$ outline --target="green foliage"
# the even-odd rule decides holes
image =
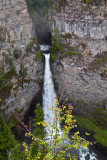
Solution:
[[[83,56],[82,53],[81,53],[77,51],[76,52],[76,47],[74,46],[70,47],[67,53],[66,50],[64,54],[59,56],[61,59],[67,56],[71,57],[74,56],[82,57]]]
[[[13,70],[11,71],[9,71],[4,74],[5,73],[1,72],[0,77],[0,98],[3,100],[0,102],[0,106],[2,103],[4,99],[5,101],[5,97],[6,99],[10,94],[11,90],[13,86],[13,85],[10,81],[13,75],[14,77],[16,74],[17,73]]]
[[[35,10],[41,14],[45,14],[46,13],[50,3],[50,0],[37,0],[33,2],[35,3],[34,4]]]
[[[85,0],[86,2],[86,4],[91,4],[91,0]]]
[[[93,118],[97,125],[98,125],[105,128],[107,127],[107,110],[102,108],[103,107],[99,107],[94,111],[93,112],[94,115]],[[107,102],[106,101],[106,103],[107,103]]]
[[[97,69],[100,67],[103,66],[107,63],[107,50],[104,54],[104,56],[100,57],[97,58],[97,56],[89,65],[89,69],[94,69],[92,70]]]
[[[28,7],[33,18],[36,23],[38,23],[38,21],[37,20],[40,15],[44,16],[45,15],[47,14],[48,9],[51,4],[52,6],[53,1],[52,3],[52,0],[35,0],[37,1],[33,0],[27,0]]]
[[[1,114],[0,112],[0,159],[5,160],[19,160],[21,158],[20,145],[15,139],[14,135],[13,134],[9,125],[10,124],[7,124],[5,123]]]
[[[0,69],[0,97],[2,100],[2,102],[0,102],[0,106],[2,103],[4,99],[5,101],[5,97],[6,99],[10,94],[11,90],[13,86],[13,83],[11,81],[12,77],[17,75],[15,66],[14,65],[13,60],[14,62],[13,56],[10,50],[8,48],[8,55],[6,55],[6,61],[8,64],[9,68],[7,69],[9,69],[8,72],[4,73],[4,72],[3,68],[1,71]]]
[[[48,125],[45,120],[42,119],[42,117],[40,109],[40,105],[38,105],[36,112],[37,117],[36,118],[36,127],[37,125],[39,126],[35,128],[37,129],[40,125],[39,131],[41,128],[41,124],[44,128],[42,129],[46,128],[48,135],[48,137],[41,137],[41,135],[37,136],[39,133],[37,130],[36,134],[37,134],[36,136],[33,134],[29,132],[27,135],[28,137],[32,137],[33,142],[31,143],[34,144],[30,146],[30,147],[26,144],[24,143],[23,145],[25,149],[25,155],[27,160],[31,160],[32,158],[32,149],[33,151],[33,159],[50,160],[56,160],[71,159],[75,160],[78,158],[74,155],[71,155],[70,150],[71,148],[78,149],[81,145],[81,147],[83,146],[87,147],[90,143],[91,144],[90,142],[85,140],[84,138],[80,137],[80,133],[79,132],[75,132],[75,133],[71,135],[71,139],[69,139],[68,135],[70,130],[75,127],[76,127],[75,122],[76,122],[72,114],[72,109],[73,109],[72,105],[69,105],[67,108],[64,104],[61,106],[59,106],[59,103],[56,99],[56,103],[55,101],[57,108],[53,107],[53,110],[55,114],[54,120],[52,124],[51,125],[51,129]],[[59,120],[60,124],[63,121],[65,121],[65,123],[63,126],[63,134],[60,134],[60,130],[57,121]],[[34,145],[38,145],[36,152],[33,149],[33,147]],[[66,143],[67,141],[71,141],[72,138],[72,143]],[[62,113],[64,112],[65,114]]]
[[[28,7],[35,22],[36,24],[37,22],[37,12],[35,11],[34,4],[33,0],[27,0]]]
[[[104,69],[102,73],[101,74],[102,77],[107,78],[107,69]]]
[[[61,47],[60,44],[60,34],[58,28],[55,28],[54,33],[53,39],[52,40],[51,53],[53,54],[57,54]]]
[[[13,60],[14,62],[13,57],[10,50],[8,49],[7,61],[9,65],[9,69],[14,72],[15,72],[15,68],[16,69],[13,62]]]
[[[27,72],[25,68],[24,67],[21,71],[21,74],[20,74],[23,80],[24,79],[27,77]]]
[[[34,121],[34,125],[33,125],[35,128],[33,132],[35,136],[37,136],[41,138],[42,140],[44,138],[46,133],[44,129],[45,129],[43,125],[42,124],[38,125],[38,122],[42,122],[43,120],[44,115],[41,105],[40,107],[40,103],[39,102],[36,106],[35,113],[35,119],[32,121]]]
[[[2,102],[0,102],[0,105],[3,101],[3,100],[9,96],[11,92],[11,90],[13,86],[13,84],[11,83],[9,84],[3,85],[0,89],[0,97],[2,100]]]
[[[104,130],[102,129],[91,121],[85,118],[80,117],[76,116],[75,117],[77,121],[77,124],[81,127],[85,129],[90,132],[94,132],[94,137],[96,141],[105,147],[107,147],[107,130]]]
[[[53,61],[58,58],[56,54],[51,54],[51,60]]]
[[[88,5],[84,6],[82,8],[83,11],[88,11],[89,7]]]
[[[93,4],[94,5],[98,5],[96,6],[103,4],[101,3],[105,3],[106,5],[107,1],[107,0],[84,0],[82,1],[88,5]]]
[[[56,1],[54,0],[53,2],[53,6],[54,8],[57,12],[61,10],[62,6],[64,8],[65,7],[67,3],[66,0],[60,0]]]
[[[36,59],[39,60],[41,58],[42,54],[41,50],[38,50],[36,53]]]
[[[39,102],[36,106],[35,113],[35,118],[33,120],[34,124],[33,125],[34,128],[32,136],[37,138],[39,141],[38,143],[38,140],[36,144],[34,141],[33,141],[30,146],[30,159],[35,159],[35,156],[37,156],[40,145],[39,143],[41,140],[42,142],[46,134],[45,129],[45,128],[42,123],[39,123],[43,121],[44,114],[43,113],[42,107],[41,107]],[[25,151],[26,152],[28,152],[29,147],[28,147],[26,143],[23,143],[24,147],[26,148]],[[41,160],[42,160],[44,152],[41,154]],[[30,135],[28,134],[27,133],[28,138]],[[25,156],[26,158],[26,154],[25,152]]]
[[[106,129],[107,127],[107,110],[106,108],[107,102],[106,98],[102,103],[103,104],[99,103],[101,104],[96,104],[97,107],[94,106],[90,107],[90,104],[89,104],[83,100],[81,99],[77,99],[77,100],[71,97],[68,98],[68,103],[72,103],[74,106],[74,107],[78,108],[77,107],[81,110],[79,111],[82,115],[82,116],[90,120],[100,127],[103,127],[101,128]]]
[[[54,35],[52,40],[51,53],[51,60],[55,61],[53,60],[58,59],[62,59],[67,56],[69,56],[71,58],[72,56],[76,56],[81,57],[83,56],[82,53],[78,52],[78,50],[76,46],[72,46],[70,47],[66,42],[67,39],[72,37],[71,36],[69,33],[67,33],[64,35],[60,35],[59,30],[56,28],[54,31]],[[65,43],[62,43],[62,41],[65,41]],[[79,37],[73,36],[76,38],[77,38]]]

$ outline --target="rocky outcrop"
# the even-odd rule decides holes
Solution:
[[[34,96],[40,92],[42,83],[43,75],[43,64],[41,61],[36,59],[36,54],[39,49],[37,41],[35,35],[34,30],[34,24],[32,18],[30,17],[26,0],[1,0],[0,3],[0,113],[1,111],[8,121],[13,115],[13,112],[17,112],[21,119],[23,119],[25,114],[28,110],[31,102]]]
[[[102,77],[101,74],[104,69],[106,70],[107,64],[107,58],[105,64],[103,67],[95,68],[92,70],[89,69],[92,64],[94,60],[98,55],[107,51],[107,18],[105,15],[107,8],[105,5],[96,6],[92,6],[90,7],[85,4],[81,1],[76,0],[78,1],[68,0],[66,6],[61,8],[56,13],[55,9],[52,16],[52,12],[50,12],[50,21],[52,32],[53,34],[53,32],[56,27],[58,28],[60,33],[66,37],[66,39],[61,41],[64,44],[68,44],[64,52],[68,51],[70,47],[77,47],[77,50],[82,54],[82,58],[78,58],[76,56],[72,56],[65,54],[67,56],[63,56],[63,52],[60,51],[60,57],[62,53],[63,59],[56,60],[52,65],[54,75],[56,83],[58,84],[58,93],[61,93],[62,88],[65,88],[64,97],[64,98],[68,98],[71,97],[75,100],[83,100],[83,101],[88,103],[90,108],[96,107],[97,106],[101,106],[103,102],[107,100],[107,83],[106,78]],[[81,111],[83,112],[87,111],[85,109]],[[77,109],[79,113],[80,111],[78,110],[78,106]],[[107,52],[104,54],[107,55]],[[71,53],[72,55],[72,50]]]
[[[58,93],[59,92],[60,94],[64,87],[65,89],[63,97],[64,98],[68,98],[70,97],[74,99],[75,100],[82,100],[87,103],[90,104],[90,107],[102,105],[102,102],[107,99],[107,82],[106,78],[102,78],[102,77],[100,74],[101,71],[98,72],[94,71],[90,71],[86,72],[85,69],[86,66],[84,64],[84,67],[82,62],[81,64],[77,62],[75,61],[77,60],[71,59],[68,57],[65,58],[62,59],[64,60],[54,62],[52,66],[55,79],[58,84],[59,89]]]
[[[72,37],[73,38],[69,39],[69,42],[71,46],[76,45],[80,46],[80,49],[82,44],[85,44],[85,49],[89,49],[91,54],[95,56],[97,54],[103,51],[106,51],[107,49],[107,19],[106,15],[107,9],[106,5],[94,6],[88,6],[81,1],[76,0],[76,1],[69,0],[68,2],[67,0],[67,5],[63,8],[61,8],[59,12],[59,9],[58,12],[54,11],[54,15],[51,11],[49,15],[50,21],[52,32],[57,26],[61,34],[64,34],[69,33]],[[84,50],[84,48],[81,49]]]
[[[43,63],[41,59],[39,60],[36,59],[36,54],[31,52],[26,54],[18,56],[17,61],[13,56],[13,61],[15,69],[14,71],[11,71],[9,69],[8,61],[6,57],[7,57],[5,54],[4,58],[6,63],[4,68],[5,72],[3,77],[5,77],[6,84],[5,84],[4,88],[6,87],[7,89],[7,91],[2,89],[3,93],[0,94],[0,97],[3,101],[1,107],[0,105],[0,110],[3,114],[6,119],[7,120],[8,120],[12,117],[14,117],[14,113],[19,114],[17,115],[21,118],[19,119],[23,119],[29,108],[33,98],[37,95],[36,94],[40,93],[42,88],[43,74]],[[12,85],[12,87],[10,91],[8,87],[7,87],[8,85]],[[11,72],[11,78],[10,80],[9,73]],[[7,92],[9,93],[7,97]]]
[[[31,18],[30,18],[27,6],[26,0],[1,0],[0,5],[0,42],[1,48],[8,48],[9,46],[23,48],[25,44],[29,42],[31,37],[33,36],[32,27],[33,29],[33,23]]]

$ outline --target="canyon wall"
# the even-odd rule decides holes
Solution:
[[[64,34],[69,33],[72,37],[69,42],[71,46],[75,45],[79,45],[80,46],[80,50],[82,50],[82,44],[83,44],[87,45],[85,49],[89,50],[92,55],[95,55],[103,51],[106,51],[107,49],[107,18],[106,14],[107,12],[107,8],[105,4],[98,6],[92,6],[91,4],[91,7],[88,6],[81,1],[75,0],[77,1],[72,0],[74,1],[69,0],[71,1],[67,1],[67,3],[65,7],[64,8],[60,8],[56,13],[55,9],[52,13],[50,10],[50,22],[52,31],[52,33],[57,26],[61,34]]]
[[[68,51],[70,47],[76,47],[78,52],[82,55],[82,58],[78,57],[65,54],[67,56],[63,56],[63,52],[59,51],[60,52],[59,57],[62,53],[63,58],[55,60],[55,61],[52,65],[55,80],[58,86],[58,94],[61,93],[62,88],[65,88],[63,98],[67,98],[71,97],[75,101],[83,101],[88,103],[90,110],[95,107],[102,107],[103,103],[103,107],[107,108],[107,73],[106,69],[107,65],[107,60],[102,65],[97,68],[97,64],[94,69],[90,69],[94,63],[98,56],[107,59],[107,16],[106,18],[107,7],[103,4],[99,6],[88,6],[81,1],[74,1],[68,0],[66,6],[61,6],[60,10],[56,10],[50,11],[49,17],[51,26],[51,29],[53,34],[56,27],[57,27],[61,35],[67,38],[62,40],[62,44],[68,44],[65,50]],[[76,111],[80,113],[86,112],[87,109],[81,109],[77,106]],[[105,76],[103,77],[101,76],[103,71],[105,71]],[[98,61],[100,60],[102,59],[98,59]]]
[[[0,47],[5,48],[6,50],[6,46],[8,48],[9,46],[23,48],[25,44],[29,42],[31,37],[33,36],[33,30],[32,32],[33,26],[33,22],[29,14],[27,6],[26,0],[1,0],[0,3],[0,42]]]
[[[39,61],[36,56],[37,51],[39,50],[39,46],[36,39],[34,31],[35,31],[35,26],[33,21],[29,14],[28,8],[26,0],[1,0],[0,3],[0,110],[3,114],[6,120],[8,120],[12,117],[14,117],[14,113],[18,114],[18,116],[22,119],[23,119],[25,114],[28,110],[31,102],[35,95],[39,93],[41,89],[41,85],[40,83],[43,78],[43,64],[40,58]]]

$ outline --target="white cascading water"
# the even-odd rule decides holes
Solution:
[[[50,129],[51,132],[51,126],[53,123],[55,117],[54,110],[53,112],[52,107],[55,107],[55,101],[56,95],[54,87],[53,78],[52,80],[52,75],[50,67],[50,54],[44,54],[45,58],[45,65],[44,80],[43,97],[43,107],[44,115],[44,119],[48,125]],[[83,147],[85,148],[80,148],[79,151],[79,159],[82,160],[98,160],[97,157],[97,156],[94,152],[90,152],[89,148],[87,148]],[[49,50],[50,46],[46,45],[41,45],[41,50],[44,51]],[[60,133],[61,136],[63,134],[60,128],[60,125],[58,121],[57,123]],[[48,129],[47,131],[48,135],[47,139],[48,138],[50,138],[49,136],[50,134]],[[86,158],[88,155],[88,159]]]
[[[80,148],[79,151],[79,159],[82,160],[98,160],[97,157],[97,156],[94,152],[90,152],[89,148],[88,148],[82,147],[84,148]]]
[[[44,54],[45,58],[45,65],[44,80],[43,96],[43,107],[44,115],[44,119],[48,125],[47,131],[48,135],[47,138],[51,138],[49,137],[51,130],[52,132],[52,128],[51,125],[53,125],[55,117],[54,111],[51,109],[54,107],[56,107],[55,104],[56,93],[55,92],[54,85],[52,77],[52,75],[50,67],[50,54]],[[57,123],[57,126],[59,130],[59,134],[61,135],[62,133],[61,131],[59,122],[55,122]],[[41,47],[42,52],[43,50],[47,50],[48,48],[47,44],[46,47],[44,45],[42,46]],[[53,135],[55,131],[53,129]]]
[[[55,101],[56,95],[53,82],[52,77],[51,71],[50,68],[50,63],[49,65],[50,59],[50,54],[44,54],[45,58],[45,67],[44,80],[44,84],[43,99],[43,104],[44,118],[47,123],[49,127],[51,126],[54,120],[55,114],[54,116],[54,111],[52,111],[52,107],[55,107]]]

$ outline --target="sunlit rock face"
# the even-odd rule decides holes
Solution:
[[[27,43],[32,36],[32,29],[33,25],[31,18],[30,18],[27,5],[26,0],[1,0],[0,3],[0,41],[6,43],[4,42],[8,42],[12,45],[15,46],[20,47],[20,45],[23,45]]]

